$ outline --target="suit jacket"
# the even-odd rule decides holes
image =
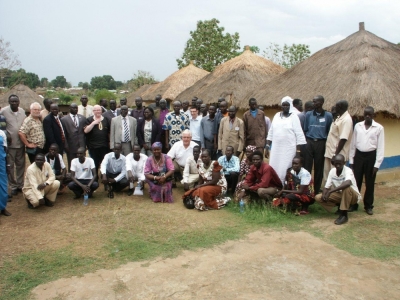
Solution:
[[[51,144],[56,143],[59,147],[59,154],[63,154],[64,147],[64,143],[62,141],[62,137],[61,133],[60,128],[55,118],[52,114],[48,114],[43,120],[43,129],[45,136],[46,140],[44,148],[45,153],[47,153]],[[65,135],[65,130],[61,122],[60,123],[63,129]]]
[[[158,119],[153,118],[152,121],[152,125],[151,144],[152,144],[157,141],[161,143],[161,137],[162,129]],[[141,118],[138,122],[137,129],[137,133],[138,143],[142,148],[145,143],[144,138],[144,132],[145,120]]]
[[[243,116],[244,128],[245,143],[245,147],[249,145],[252,145],[260,148],[264,148],[266,143],[266,138],[268,134],[265,119],[265,115],[261,110],[257,110],[257,114],[255,118],[251,115],[250,111],[246,111]]]
[[[83,115],[77,114],[76,117],[78,120],[78,129],[75,125],[69,113],[68,115],[61,118],[61,123],[63,124],[65,136],[65,148],[68,148],[68,153],[74,154],[77,153],[78,148],[82,147],[86,147],[86,144],[84,130],[86,119]]]
[[[111,123],[112,118],[114,118],[115,117],[113,113],[112,114],[111,110],[110,110],[106,111],[106,112],[102,114],[104,118],[105,117],[108,121],[110,125]],[[117,114],[118,117],[120,115],[120,111],[116,110]]]
[[[236,155],[236,151],[242,152],[244,145],[244,123],[240,118],[236,117],[232,125],[231,129],[229,116],[223,118],[220,123],[219,131],[218,136],[218,150],[222,150],[225,156],[225,151],[227,146],[231,146],[234,147],[234,155]]]
[[[122,117],[121,115],[114,118],[113,117],[111,121],[110,140],[110,149],[113,149],[115,143],[121,143],[122,141],[122,134],[123,130],[122,125]],[[126,117],[129,119],[129,124],[130,138],[131,138],[130,142],[132,146],[137,142],[136,131],[137,133],[137,123],[136,119],[132,117],[127,115]]]

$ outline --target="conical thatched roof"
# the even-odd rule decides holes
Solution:
[[[248,93],[252,91],[260,85],[285,71],[284,68],[268,60],[253,53],[248,48],[240,55],[216,67],[214,71],[180,94],[176,100],[189,100],[196,96],[201,99],[206,103],[210,103],[217,102],[218,97],[225,97],[227,101],[241,108],[248,107]]]
[[[129,106],[134,106],[135,104],[135,99],[140,96],[141,98],[144,92],[149,91],[156,88],[159,84],[160,83],[155,83],[153,84],[146,84],[142,86],[138,89],[127,96],[127,102]]]
[[[283,97],[288,95],[294,98],[299,98],[305,101],[311,100],[317,95],[322,95],[325,99],[324,108],[329,109],[339,100],[343,99],[349,101],[349,114],[359,116],[363,115],[364,108],[369,105],[374,107],[376,112],[388,113],[400,118],[400,47],[364,30],[364,24],[360,22],[360,30],[341,41],[318,52],[281,75],[260,87],[248,96],[252,96],[259,100],[259,104],[271,107],[278,105]]]
[[[29,112],[30,110],[30,105],[34,102],[39,102],[42,106],[43,99],[28,87],[22,84],[18,84],[6,93],[2,95],[0,95],[0,107],[4,107],[9,105],[8,101],[8,97],[13,94],[15,94],[19,97],[20,101],[20,107],[24,109],[25,111]]]
[[[196,67],[191,62],[189,65],[175,72],[163,81],[154,89],[148,90],[142,94],[143,100],[154,100],[154,99],[158,93],[165,99],[175,100],[176,96],[189,87],[208,74],[209,72]]]

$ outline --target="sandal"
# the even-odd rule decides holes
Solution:
[[[300,215],[305,215],[309,214],[309,211],[303,210],[301,212],[300,210]]]

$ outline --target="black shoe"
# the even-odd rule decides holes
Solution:
[[[129,189],[129,191],[127,193],[128,197],[129,196],[133,195],[134,191],[133,189]]]
[[[358,204],[353,204],[355,205],[351,205],[349,209],[346,211],[350,212],[353,212],[358,210]]]
[[[5,216],[11,216],[11,213],[9,212],[5,209],[3,210],[1,210],[0,213]]]
[[[365,209],[366,213],[369,215],[373,215],[373,211],[372,208],[367,208],[369,209]]]
[[[337,219],[336,219],[334,223],[337,225],[341,225],[347,223],[348,221],[348,217],[343,215],[342,215]]]
[[[114,198],[114,193],[112,190],[108,192],[108,198]]]
[[[53,207],[54,205],[51,201],[46,198],[44,198],[45,205],[44,203],[44,205],[49,207]]]
[[[336,212],[333,214],[337,215],[340,215],[341,212],[339,208],[338,208]]]
[[[35,209],[35,207],[26,199],[25,199],[28,205],[28,208],[31,209]]]
[[[11,195],[18,195],[18,190],[17,189],[13,189],[11,192]]]

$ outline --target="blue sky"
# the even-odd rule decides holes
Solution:
[[[159,80],[163,80],[177,69],[176,59],[181,56],[186,42],[190,37],[189,30],[195,30],[197,21],[217,18],[229,33],[239,32],[241,47],[248,44],[258,46],[262,50],[267,48],[270,42],[281,44],[304,43],[309,45],[313,53],[342,39],[358,30],[358,22],[365,21],[366,30],[394,43],[400,42],[400,1],[369,1],[342,0],[330,1],[313,0],[293,1],[279,0],[263,1],[257,0],[229,1],[205,0],[201,1],[181,0],[159,1],[136,1],[120,0],[108,1],[80,0],[58,1],[38,0],[32,1],[0,0],[0,36],[11,43],[12,48],[18,55],[24,69],[51,80],[59,75],[63,75],[75,86],[80,81],[89,81],[93,76],[112,75],[115,80],[127,81],[139,70],[149,71]]]

